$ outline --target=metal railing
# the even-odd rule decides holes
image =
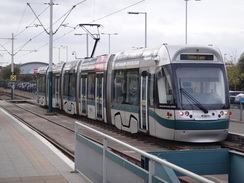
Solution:
[[[139,149],[132,146],[121,141],[103,133],[89,127],[85,125],[78,122],[76,122],[75,125],[75,136],[77,136],[78,135],[79,127],[85,128],[85,129],[93,132],[102,136],[103,138],[103,182],[105,183],[106,181],[106,174],[107,176],[106,169],[106,161],[105,152],[108,151],[108,147],[107,149],[108,144],[108,140],[112,141],[132,150],[149,159],[149,178],[148,182],[151,183],[152,183],[153,175],[154,177],[155,173],[154,164],[157,163],[161,164],[174,170],[192,178],[198,181],[205,183],[213,183],[213,181],[207,179],[194,173],[182,168],[163,159],[161,159],[157,157]],[[76,170],[76,166],[75,164],[75,168]]]

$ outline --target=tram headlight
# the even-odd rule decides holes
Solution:
[[[224,112],[222,111],[220,111],[220,116],[223,116],[224,114]]]
[[[189,111],[180,111],[178,112],[180,116],[184,116],[192,118],[192,116]]]
[[[179,111],[179,115],[182,116],[184,115],[184,112],[183,111]]]
[[[228,111],[220,111],[220,114],[221,116],[228,115]]]

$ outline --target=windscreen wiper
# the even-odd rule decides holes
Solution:
[[[190,94],[183,88],[180,88],[180,92],[186,97],[193,102],[194,106],[195,105],[201,110],[205,113],[208,113],[208,110],[195,98]]]

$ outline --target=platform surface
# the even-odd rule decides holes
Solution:
[[[90,182],[86,177],[78,173],[72,173],[74,164],[68,159],[60,152],[54,147],[44,139],[17,120],[4,111],[0,107],[0,182],[3,183],[34,183],[67,183]]]

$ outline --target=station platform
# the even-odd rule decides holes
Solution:
[[[39,135],[27,127],[0,108],[0,182],[3,183],[57,183],[71,183],[90,182],[86,177],[79,173],[72,173],[74,169],[74,163],[66,157],[57,149]]]

